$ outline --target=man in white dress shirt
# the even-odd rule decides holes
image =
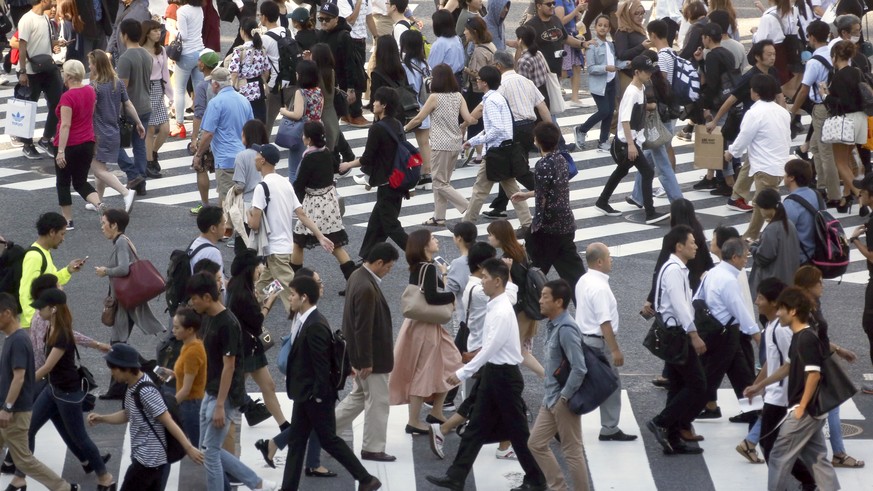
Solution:
[[[666,372],[670,384],[665,408],[646,424],[667,455],[680,454],[701,454],[703,449],[683,443],[680,437],[680,429],[690,429],[691,423],[705,405],[706,378],[699,357],[708,349],[697,333],[691,301],[692,297],[688,275],[687,262],[696,256],[697,248],[691,227],[679,225],[670,230],[664,240],[665,244],[673,253],[661,268],[656,285],[654,307],[669,327],[681,328],[687,333],[689,345],[688,354],[683,364],[666,363]]]
[[[619,326],[617,302],[609,284],[609,276],[612,266],[612,259],[609,249],[605,244],[597,242],[589,245],[586,250],[586,258],[589,269],[579,280],[574,288],[577,305],[575,320],[582,335],[582,340],[586,345],[603,352],[618,376],[618,368],[624,365],[624,356],[619,347],[616,337]],[[600,407],[601,422],[600,441],[634,441],[638,436],[624,434],[618,427],[621,410],[621,387],[620,382],[615,391]]]
[[[448,379],[449,384],[457,385],[479,372],[480,378],[477,401],[473,408],[468,426],[462,437],[460,447],[452,465],[444,476],[426,476],[427,481],[439,487],[455,490],[463,490],[469,473],[484,442],[497,436],[509,438],[525,474],[523,484],[512,491],[547,490],[546,480],[528,448],[529,431],[522,394],[524,382],[518,365],[523,361],[517,322],[513,306],[505,292],[509,277],[509,265],[498,259],[489,259],[483,263],[482,289],[490,299],[485,318],[483,344],[476,356]]]

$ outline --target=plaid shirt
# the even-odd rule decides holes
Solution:
[[[522,55],[517,62],[517,67],[516,71],[521,75],[531,80],[536,87],[541,87],[546,83],[547,77],[550,72],[542,52],[538,51],[536,55],[531,55],[528,51],[524,51]]]
[[[473,147],[484,143],[486,152],[491,147],[499,146],[504,141],[513,139],[513,122],[511,112],[508,103],[505,98],[496,91],[492,90],[488,90],[483,97],[483,118],[484,130],[473,137],[469,139],[469,144]]]

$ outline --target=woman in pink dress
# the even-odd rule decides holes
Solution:
[[[409,404],[409,418],[405,431],[409,434],[428,434],[429,423],[442,423],[446,419],[442,411],[446,393],[451,387],[445,380],[462,366],[461,356],[448,331],[440,325],[409,319],[405,319],[395,344],[394,353],[394,368],[389,381],[390,405]],[[453,303],[455,299],[452,293],[439,291],[444,285],[446,267],[433,261],[433,255],[439,251],[438,239],[429,231],[423,229],[412,232],[409,236],[406,249],[406,259],[410,267],[409,284],[419,285],[420,273],[423,269],[423,293],[429,305],[442,305]],[[419,419],[423,399],[434,394],[433,407],[424,424]]]

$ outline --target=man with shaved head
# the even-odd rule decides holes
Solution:
[[[609,276],[612,266],[611,253],[605,244],[597,242],[589,245],[586,250],[588,270],[578,281],[575,288],[576,306],[576,322],[582,334],[582,341],[591,348],[602,351],[610,363],[617,376],[618,368],[624,365],[624,356],[619,347],[616,337],[619,325],[619,319],[616,299],[609,285]],[[627,435],[618,428],[621,408],[621,388],[620,382],[614,393],[600,406],[601,426],[599,441],[631,441],[636,439],[637,435]]]

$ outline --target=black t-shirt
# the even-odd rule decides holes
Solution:
[[[228,396],[228,400],[236,407],[242,404],[244,396],[243,373],[241,366],[243,356],[241,330],[239,322],[230,310],[226,309],[214,317],[204,316],[202,323],[203,340],[207,358],[207,380],[205,390],[210,395],[217,396],[219,390],[224,361],[224,356],[235,356],[235,368]]]
[[[814,371],[820,372],[823,359],[823,355],[821,342],[814,330],[807,328],[793,334],[789,350],[790,368],[787,394],[789,407],[801,402],[805,386],[807,372]]]
[[[748,111],[754,102],[751,100],[751,80],[755,75],[763,73],[756,66],[752,66],[741,78],[737,86],[732,93],[742,105],[743,114]],[[776,69],[770,66],[768,74],[778,80],[778,73]]]
[[[64,353],[49,373],[48,378],[51,385],[63,391],[68,392],[76,391],[81,389],[80,383],[77,370],[75,356],[75,342],[72,334],[68,334],[60,333],[54,343],[50,345],[46,343],[46,357],[50,354],[53,348],[64,350]]]
[[[734,55],[727,49],[719,46],[713,49],[707,54],[704,65],[706,77],[706,82],[702,89],[701,99],[705,108],[717,111],[722,103],[728,97],[723,94],[725,88],[722,82],[722,75],[730,72],[739,73],[738,71],[734,71],[736,60]]]
[[[563,61],[564,42],[568,35],[565,29],[556,16],[552,16],[548,21],[544,22],[538,16],[534,16],[524,24],[533,27],[537,35],[537,43],[545,58],[551,72],[560,74]]]

